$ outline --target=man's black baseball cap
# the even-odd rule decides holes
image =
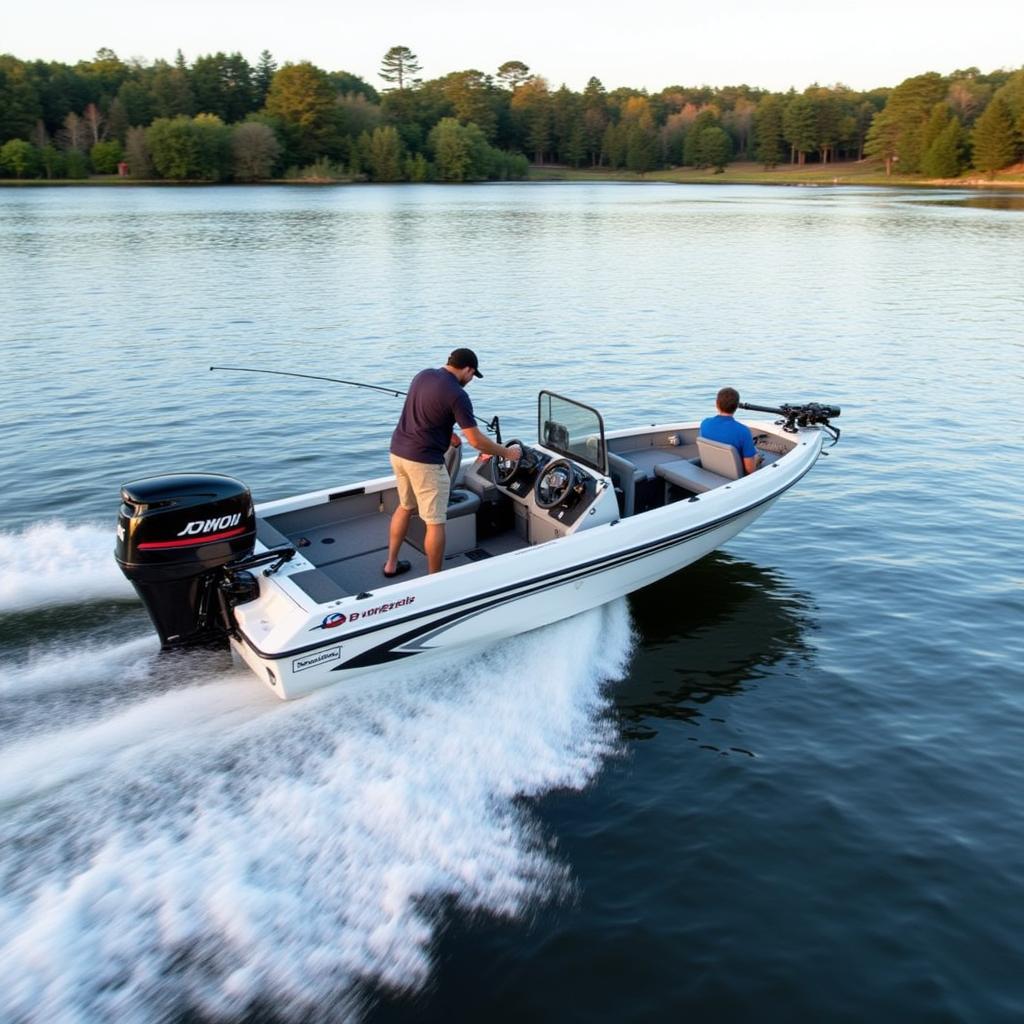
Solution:
[[[457,348],[451,354],[448,359],[448,365],[461,369],[469,367],[473,369],[475,377],[480,378],[484,377],[478,368],[478,360],[476,355],[470,348]]]

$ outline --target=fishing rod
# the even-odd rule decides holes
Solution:
[[[278,371],[265,369],[228,366],[211,366],[210,371],[216,371],[251,372],[323,381],[341,384],[373,390],[397,397],[402,397],[408,395],[406,391],[399,390],[368,383],[288,371]],[[501,443],[499,416],[494,416],[490,420],[484,419],[485,428],[490,432],[494,433],[499,444]]]

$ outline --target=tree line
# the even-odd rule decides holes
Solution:
[[[393,181],[459,181],[524,178],[530,162],[631,170],[640,174],[676,165],[722,170],[733,160],[757,161],[765,167],[879,158],[887,171],[951,179],[970,168],[991,174],[1024,158],[1024,69],[983,74],[976,68],[912,76],[893,89],[857,91],[838,84],[776,93],[744,85],[723,88],[670,86],[656,93],[630,88],[607,89],[595,76],[581,92],[553,87],[521,61],[508,60],[492,74],[470,69],[423,81],[418,56],[405,46],[393,46],[380,62],[381,90],[348,71],[326,71],[308,62],[278,64],[267,50],[251,65],[240,53],[203,55],[189,65],[179,51],[175,62],[124,62],[108,48],[74,65],[0,55],[0,174],[20,178],[76,178],[124,171],[138,179],[254,181],[285,177]]]

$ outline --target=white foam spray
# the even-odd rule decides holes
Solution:
[[[0,827],[0,1013],[21,1021],[67,1022],[98,1019],[145,1022],[191,1011],[211,1019],[237,1019],[258,1002],[283,1019],[341,1019],[359,1013],[351,999],[360,980],[411,990],[426,982],[443,898],[467,910],[510,916],[564,892],[569,875],[522,799],[559,787],[583,787],[618,744],[601,685],[622,673],[632,643],[626,605],[619,603],[463,657],[445,668],[391,670],[355,694],[336,686],[293,704],[278,704],[248,677],[229,676],[146,699],[107,718],[0,751],[0,791],[8,800]]]
[[[0,696],[7,698],[30,698],[41,693],[56,690],[101,685],[134,685],[143,680],[150,671],[159,643],[155,635],[150,634],[113,645],[86,641],[78,641],[71,650],[66,642],[49,640],[34,648],[24,663],[5,667],[0,673]]]
[[[130,600],[135,593],[113,560],[114,532],[112,526],[72,525],[54,520],[33,525],[18,533],[0,532],[0,613],[21,612],[41,607],[105,599]]]

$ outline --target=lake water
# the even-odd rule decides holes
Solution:
[[[367,1020],[1020,1021],[1024,1016],[1024,555],[1021,542],[1024,441],[1024,209],[960,192],[554,184],[535,185],[0,190],[0,348],[4,447],[0,483],[0,1019],[15,1021]],[[718,386],[731,382],[753,403],[818,400],[842,405],[843,440],[794,491],[720,553],[627,600],[429,671],[401,666],[369,696],[330,690],[287,706],[214,654],[165,660],[111,555],[119,484],[146,474],[195,468],[236,474],[263,500],[380,474],[399,400],[350,387],[208,370],[231,364],[336,376],[400,388],[459,344],[474,347],[486,376],[470,390],[479,412],[501,415],[505,436],[534,437],[537,390],[549,386],[602,408],[609,428],[708,414]]]

